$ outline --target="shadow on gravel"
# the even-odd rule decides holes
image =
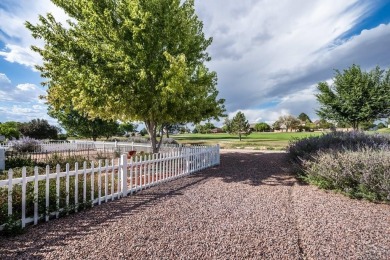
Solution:
[[[42,259],[45,253],[51,252],[55,250],[54,246],[65,246],[68,241],[81,241],[86,234],[94,233],[98,235],[97,231],[101,230],[113,223],[126,216],[130,216],[155,205],[161,201],[177,196],[181,196],[185,190],[206,180],[210,176],[196,175],[190,176],[144,190],[122,199],[108,202],[88,210],[85,210],[75,214],[35,226],[26,228],[26,233],[13,237],[0,237],[0,259],[19,258],[26,258]]]
[[[239,182],[246,183],[253,186],[265,185],[272,186],[291,186],[295,183],[300,185],[294,177],[292,166],[289,162],[288,155],[285,153],[265,153],[259,152],[245,153],[221,153],[221,163],[219,171],[213,173],[206,170],[204,174],[206,175],[211,173],[212,177],[222,178],[223,181],[228,183],[235,182]]]
[[[98,235],[100,231],[113,223],[117,222],[118,230],[117,232],[121,232],[120,228],[121,224],[119,221],[124,217],[133,215],[157,204],[161,201],[177,196],[181,196],[185,190],[206,181],[211,178],[219,178],[228,183],[235,182],[241,182],[249,185],[258,186],[262,185],[277,186],[290,186],[296,183],[296,179],[291,175],[291,167],[288,162],[287,155],[283,153],[265,153],[257,152],[255,153],[221,153],[221,166],[207,169],[199,173],[139,192],[128,197],[118,200],[103,204],[94,208],[56,220],[34,226],[27,229],[25,234],[15,237],[0,237],[0,259],[17,258],[29,258],[33,257],[37,259],[43,258],[45,253],[52,252],[59,246],[65,246],[70,241],[81,241],[86,234],[96,234],[98,243]]]

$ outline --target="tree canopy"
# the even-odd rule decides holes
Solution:
[[[236,115],[231,119],[233,120],[225,120],[225,124],[230,124],[226,127],[231,131],[228,133],[238,135],[239,137],[240,142],[242,138],[242,135],[248,135],[251,133],[250,126],[250,125],[246,119],[245,114],[240,111],[238,111]]]
[[[255,128],[255,131],[259,132],[263,132],[270,131],[271,129],[271,128],[268,124],[264,122],[259,122],[261,123],[257,123],[254,128]]]
[[[286,129],[286,133],[289,129],[291,131],[294,129],[298,129],[300,125],[301,122],[298,119],[291,115],[283,115],[278,118],[278,119],[273,125],[274,129],[281,129],[284,125],[284,128]]]
[[[102,0],[98,1],[80,0],[51,0],[72,18],[65,27],[56,21],[53,15],[40,16],[37,26],[26,21],[26,26],[32,33],[33,37],[43,39],[46,45],[42,48],[31,47],[43,57],[43,65],[36,67],[47,81],[42,83],[48,87],[48,103],[56,110],[62,110],[64,104],[71,104],[75,110],[92,118],[100,118],[104,120],[143,121],[150,135],[154,153],[158,151],[157,132],[163,124],[192,122],[197,123],[210,118],[218,119],[224,112],[223,99],[217,99],[217,74],[208,69],[205,64],[210,58],[206,50],[213,40],[204,36],[202,23],[195,13],[193,0],[182,1],[178,0]]]
[[[312,123],[312,122],[309,116],[306,114],[302,112],[297,118],[303,122]]]
[[[79,136],[79,137],[92,138],[95,142],[98,137],[103,136],[107,138],[111,137],[119,132],[119,125],[116,121],[110,120],[106,121],[99,118],[90,119],[87,115],[83,115],[76,111],[72,109],[68,109],[54,110],[49,106],[49,115],[57,119],[61,126],[67,131],[68,135]]]
[[[355,130],[358,129],[360,124],[388,116],[390,108],[390,69],[385,72],[378,67],[368,72],[362,71],[360,67],[356,65],[352,65],[351,67],[341,72],[337,69],[333,80],[332,86],[325,82],[320,82],[317,87],[320,93],[316,95],[317,99],[322,107],[316,112],[321,118],[333,120],[339,123],[346,123],[351,125]]]
[[[25,123],[21,123],[19,126],[20,133],[25,136],[36,139],[57,139],[58,136],[59,128],[55,126],[50,125],[47,120],[43,119],[34,119],[29,122]]]
[[[7,139],[15,138],[19,138],[20,134],[19,127],[20,123],[12,121],[7,121],[9,122],[0,123],[0,135],[4,135]]]

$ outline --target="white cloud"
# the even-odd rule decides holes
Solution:
[[[30,49],[26,47],[22,47],[17,45],[11,44],[7,44],[5,49],[4,51],[0,51],[0,56],[3,56],[6,61],[13,63],[18,63],[26,66],[31,68],[31,69],[35,70],[34,66],[42,63],[42,59],[41,59],[40,55],[34,52]]]
[[[36,90],[36,86],[33,84],[28,83],[26,84],[20,84],[16,86],[16,88],[22,91],[27,91]]]
[[[365,69],[370,69],[377,65],[385,68],[390,66],[390,53],[387,48],[390,44],[390,25],[382,25],[372,29],[363,31],[360,35],[340,41],[340,37],[353,28],[372,10],[374,4],[369,1],[348,0],[344,1],[323,1],[319,0],[309,1],[302,0],[294,1],[285,0],[277,1],[270,0],[237,2],[233,0],[221,1],[197,1],[197,7],[200,17],[204,22],[204,27],[207,35],[213,36],[214,40],[209,52],[213,59],[209,66],[218,73],[220,94],[226,101],[226,106],[231,115],[239,110],[247,112],[249,120],[254,122],[260,118],[264,121],[273,121],[286,112],[295,115],[305,111],[310,117],[316,118],[315,110],[319,108],[313,92],[318,82],[327,80],[333,76],[335,69],[343,69],[355,63],[360,65]],[[275,105],[262,109],[257,108],[274,100]],[[240,15],[233,15],[238,7]]]
[[[198,15],[203,22],[206,36],[212,36],[214,40],[208,51],[213,59],[209,64],[210,68],[218,73],[220,96],[226,99],[226,106],[230,117],[239,110],[244,111],[250,122],[263,121],[275,121],[281,114],[291,114],[296,115],[303,112],[316,119],[315,110],[319,107],[314,96],[316,82],[327,80],[333,76],[333,69],[343,69],[355,63],[360,65],[366,70],[378,65],[384,68],[390,67],[390,53],[387,48],[390,44],[390,25],[381,25],[370,30],[364,30],[360,34],[349,39],[339,39],[347,32],[356,26],[365,16],[371,13],[375,1],[346,0],[311,0],[281,0],[277,1],[267,0],[247,0],[243,1],[229,0],[195,1]],[[3,6],[12,6],[12,12],[0,9],[0,20],[8,22],[0,24],[0,29],[8,36],[1,40],[5,43],[5,50],[0,50],[0,55],[8,61],[22,64],[31,68],[41,61],[38,55],[30,50],[30,45],[42,45],[42,41],[35,41],[23,24],[26,19],[36,24],[39,14],[51,12],[64,24],[67,16],[49,0],[32,1],[28,0],[2,0]],[[34,93],[44,93],[42,87],[18,85],[17,89],[19,98],[24,90],[24,96],[30,96]],[[10,82],[6,82],[0,73],[0,92],[6,90],[15,89]],[[35,104],[43,106],[43,101],[35,99]],[[3,100],[14,100],[14,97],[6,96]],[[272,102],[270,106],[264,105]]]
[[[20,122],[28,121],[35,118],[42,118],[47,119],[56,124],[58,123],[47,115],[47,107],[42,100],[38,99],[40,95],[45,95],[45,92],[43,88],[30,83],[21,84],[14,86],[7,76],[1,72],[0,75],[0,122],[9,121],[22,121]]]
[[[41,0],[37,1],[23,0],[14,1],[8,0],[2,0],[2,4],[8,8],[6,9],[0,9],[0,20],[5,22],[0,23],[0,29],[3,33],[2,41],[5,43],[5,49],[0,50],[0,55],[6,60],[13,63],[18,63],[26,66],[34,70],[34,66],[42,63],[41,56],[32,51],[30,45],[43,46],[43,41],[34,39],[31,35],[31,33],[24,25],[26,21],[28,21],[35,25],[38,21],[38,15],[40,14],[44,15],[47,13],[52,13],[56,18],[56,20],[65,24],[68,17],[62,10],[57,7],[49,0]]]
[[[23,103],[40,102],[40,96],[46,95],[46,91],[42,88],[30,83],[20,84],[16,86],[13,86],[12,83],[5,74],[0,74],[0,101],[10,101],[14,102]]]
[[[48,116],[47,113],[47,108],[44,106],[33,106],[29,107],[21,105],[12,105],[10,106],[0,106],[0,122],[12,121],[23,122],[27,122],[38,118],[42,119],[46,119],[50,124],[54,125],[58,125],[58,122],[54,119]]]

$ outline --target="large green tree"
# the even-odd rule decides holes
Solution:
[[[19,122],[9,121],[8,122],[0,123],[0,135],[2,135],[6,137],[8,139],[15,138],[19,138],[20,134],[19,127],[20,123]]]
[[[56,118],[60,124],[62,128],[66,130],[68,135],[72,136],[76,136],[88,138],[92,138],[95,142],[99,137],[104,137],[108,138],[116,134],[120,131],[118,123],[112,120],[103,120],[99,118],[95,118],[91,119],[86,115],[81,115],[78,111],[71,109],[67,109],[55,110],[50,107],[48,114],[54,118]]]
[[[240,111],[239,110],[235,116],[234,116],[230,122],[230,126],[229,126],[231,133],[239,136],[239,140],[241,141],[243,135],[247,136],[248,135],[251,133],[250,126],[250,125],[246,119],[245,114]]]
[[[255,131],[260,132],[266,132],[271,130],[270,124],[269,126],[268,124],[264,122],[261,122],[256,124],[255,125],[254,127]]]
[[[26,22],[27,28],[31,30],[33,37],[43,39],[46,45],[42,48],[31,47],[43,57],[43,65],[36,67],[47,81],[42,84],[48,86],[48,102],[55,109],[61,109],[62,104],[71,104],[76,110],[93,118],[100,118],[105,120],[136,121],[143,121],[150,135],[153,151],[158,152],[161,142],[157,142],[157,132],[164,124],[193,122],[197,123],[210,118],[218,119],[224,112],[223,99],[217,99],[218,92],[216,88],[217,80],[216,72],[209,71],[205,64],[210,58],[206,50],[213,40],[205,37],[202,31],[203,25],[195,13],[193,0],[102,0],[98,1],[82,0],[51,0],[72,18],[65,27],[56,21],[51,14],[39,17],[40,22],[36,25]]]
[[[384,117],[389,116],[390,102],[390,70],[384,71],[378,67],[368,72],[362,71],[358,65],[353,65],[342,72],[337,70],[333,79],[333,84],[330,85],[326,82],[319,82],[318,89],[320,93],[316,95],[321,107],[317,112],[321,118],[333,120],[339,123],[346,123],[351,125],[354,130],[358,129],[360,124]]]
[[[57,139],[58,135],[60,129],[58,127],[50,125],[47,120],[43,119],[34,119],[26,123],[21,123],[19,126],[19,130],[22,135],[32,138],[37,139]]]

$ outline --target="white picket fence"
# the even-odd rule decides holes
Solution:
[[[13,178],[13,170],[8,170],[8,180],[0,180],[0,189],[6,189],[8,197],[8,216],[14,215],[13,193],[17,185],[21,185],[21,200],[16,204],[21,205],[21,212],[20,221],[23,228],[30,223],[36,224],[41,220],[48,221],[53,218],[57,218],[62,214],[68,214],[70,210],[76,212],[82,209],[81,205],[99,205],[110,200],[119,199],[140,190],[199,171],[220,164],[219,145],[215,146],[203,146],[179,147],[168,152],[150,155],[144,158],[135,157],[128,160],[127,155],[123,155],[117,160],[101,162],[96,168],[92,163],[88,169],[86,161],[82,166],[75,164],[74,170],[70,170],[70,165],[66,164],[66,172],[61,172],[58,164],[55,172],[51,172],[47,165],[45,175],[39,175],[38,168],[34,168],[34,176],[26,176],[26,167],[22,168],[22,178]],[[50,204],[50,191],[50,180],[55,183],[55,211],[48,210],[54,206]],[[39,194],[39,184],[44,185],[45,194],[44,199]],[[27,194],[27,186],[33,184],[33,194]],[[32,205],[26,205],[28,196],[33,196]],[[74,201],[70,201],[70,190],[74,191]],[[65,182],[65,192],[60,190],[62,182]],[[33,213],[27,214],[27,207],[33,208]],[[65,205],[60,205],[60,200],[65,200]],[[44,212],[38,209],[43,207],[44,202]],[[1,224],[0,231],[5,227]],[[65,193],[64,197],[60,196]]]
[[[51,142],[41,142],[37,148],[37,152],[52,152],[72,150],[76,150],[97,149],[101,150],[106,149],[111,149],[124,147],[139,151],[149,152],[151,151],[151,147],[150,143],[145,143],[123,142],[115,142],[95,141],[91,141],[73,140],[75,141]],[[0,144],[0,149],[2,148],[8,150],[14,145],[10,142],[6,144]],[[161,144],[162,149],[167,148],[176,147],[179,145]]]

